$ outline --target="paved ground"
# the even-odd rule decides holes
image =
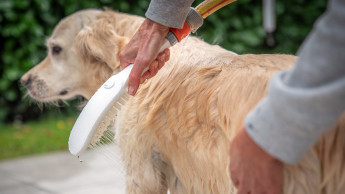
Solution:
[[[78,158],[72,155],[67,151],[53,153],[45,155],[34,156],[4,161],[0,161],[0,193],[3,194],[121,194],[125,193],[124,173],[121,169],[121,165],[116,161],[112,161],[103,154],[104,153],[96,151],[87,151],[82,157],[83,162],[79,162]]]

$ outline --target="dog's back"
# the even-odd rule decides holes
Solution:
[[[124,112],[131,110],[127,117],[137,115],[137,122],[136,129],[130,137],[139,138],[128,141],[135,141],[134,145],[144,152],[151,154],[157,159],[151,163],[158,164],[160,171],[165,177],[170,189],[184,193],[225,193],[233,190],[227,169],[230,160],[227,154],[231,140],[243,124],[244,117],[266,94],[269,81],[274,73],[280,70],[291,68],[296,60],[296,56],[286,55],[236,55],[217,46],[205,45],[194,37],[179,46],[173,48],[170,62],[158,73],[156,77],[144,84],[137,95],[129,101]],[[344,183],[344,149],[344,120],[340,120],[337,126],[322,138],[305,156],[297,166],[285,165],[285,193],[341,193]],[[145,159],[139,157],[134,160],[141,161]]]
[[[174,180],[174,184],[168,187],[186,193],[226,193],[232,189],[227,170],[229,162],[228,152],[230,141],[242,124],[245,116],[266,94],[267,83],[273,74],[278,70],[289,68],[294,64],[295,57],[290,55],[236,55],[217,46],[211,46],[195,38],[191,38],[172,49],[171,59],[155,78],[142,85],[137,95],[128,102],[123,113],[125,117],[121,120],[128,128],[131,124],[123,120],[134,115],[139,123],[134,125],[135,131],[130,136],[136,139],[126,139],[126,146],[131,140],[141,150],[155,150],[159,155],[159,160],[163,163],[170,164],[161,170],[167,178],[167,182]],[[136,161],[145,160],[137,155]],[[146,152],[155,155],[153,151]]]

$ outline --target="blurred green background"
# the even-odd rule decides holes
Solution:
[[[102,8],[107,7],[119,11],[143,16],[149,4],[149,0],[0,0],[0,116],[0,160],[3,159],[55,150],[66,149],[69,132],[79,112],[77,105],[81,99],[72,101],[68,105],[59,102],[53,105],[34,102],[25,96],[26,92],[19,82],[21,75],[41,61],[47,53],[44,44],[46,39],[60,19],[76,11],[87,8]],[[262,23],[262,0],[238,0],[208,17],[203,25],[196,35],[213,44],[218,44],[228,49],[241,54],[246,53],[280,53],[295,54],[298,48],[308,33],[312,28],[313,24],[326,8],[327,0],[314,0],[310,1],[300,0],[292,0],[288,1],[278,0],[275,7],[277,26],[275,33],[276,44],[272,47],[265,44],[266,35]],[[198,5],[202,0],[196,0],[192,6]]]

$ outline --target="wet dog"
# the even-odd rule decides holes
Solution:
[[[201,194],[229,193],[235,189],[230,181],[228,167],[230,160],[228,152],[231,141],[243,124],[244,116],[266,95],[268,82],[273,74],[279,70],[291,68],[296,59],[293,55],[238,55],[215,45],[211,45],[195,37],[189,37],[170,49],[170,59],[155,77],[142,84],[137,94],[127,100],[116,119],[116,140],[122,151],[122,157],[126,170],[126,183],[127,193],[159,193],[186,194],[190,193]],[[47,41],[48,55],[42,62],[23,75],[21,82],[27,89],[30,96],[38,101],[47,102],[58,100],[67,100],[79,95],[89,99],[101,84],[111,75],[120,71],[119,52],[128,42],[143,21],[141,17],[111,11],[83,10],[63,19],[56,27]],[[345,140],[344,119],[341,119],[335,127],[326,134],[308,152],[297,166],[285,165],[284,194],[339,194],[345,191]]]

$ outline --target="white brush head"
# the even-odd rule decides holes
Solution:
[[[92,137],[102,120],[110,109],[114,104],[125,92],[127,88],[128,82],[128,77],[133,66],[134,65],[130,65],[117,74],[109,78],[97,91],[88,102],[77,119],[71,131],[68,144],[69,144],[69,151],[74,155],[78,156],[86,150],[91,141]]]

